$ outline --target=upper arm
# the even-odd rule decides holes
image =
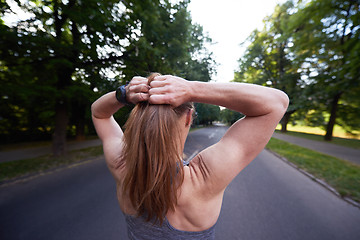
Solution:
[[[120,158],[122,152],[123,144],[122,137],[123,139],[123,133],[120,127],[113,117],[101,119],[93,116],[92,118],[97,133],[103,144],[103,149],[106,161],[111,171],[112,171],[118,167]]]
[[[220,141],[199,153],[200,157],[206,166],[208,179],[212,179],[203,182],[205,186],[205,189],[210,189],[215,194],[223,191],[237,175],[243,169],[262,151],[271,137],[283,113],[272,113],[256,117],[246,117],[243,119],[239,120],[231,126]],[[197,163],[193,165],[196,168]]]

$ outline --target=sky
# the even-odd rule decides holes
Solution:
[[[215,44],[208,48],[214,53],[215,61],[219,64],[217,68],[217,74],[213,79],[214,81],[225,82],[233,80],[234,72],[238,66],[238,60],[244,52],[245,47],[240,47],[240,44],[245,41],[252,31],[256,29],[262,30],[263,26],[263,19],[274,12],[276,4],[286,2],[282,0],[199,0],[191,0],[188,9],[191,13],[193,22],[200,24],[203,28],[204,32],[208,34]]]

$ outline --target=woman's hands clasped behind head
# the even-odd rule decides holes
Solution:
[[[159,76],[155,77],[153,81],[150,83],[149,98],[149,102],[152,104],[168,104],[174,106],[172,107],[177,107],[186,102],[189,102],[191,98],[191,91],[190,82],[182,78],[174,76],[168,75]]]
[[[135,104],[142,101],[148,101],[152,104],[168,104],[174,107],[180,106],[182,104],[191,100],[191,89],[189,81],[179,77],[168,75],[164,75],[162,76],[156,76],[153,81],[152,80],[149,87],[148,83],[148,79],[141,77],[134,77],[131,81],[127,87],[127,100]]]

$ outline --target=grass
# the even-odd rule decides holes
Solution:
[[[53,169],[59,167],[92,159],[103,154],[102,146],[98,146],[96,147],[92,147],[79,150],[75,150],[70,152],[65,156],[59,157],[54,157],[50,155],[34,158],[15,161],[9,162],[0,163],[0,184],[9,180],[16,178],[24,177],[32,175],[32,174],[41,173],[47,170]]]
[[[0,151],[8,151],[20,149],[24,149],[38,147],[49,146],[51,145],[51,141],[36,141],[32,142],[25,142],[9,144],[0,145]]]
[[[22,142],[8,144],[4,144],[0,145],[0,151],[8,151],[20,149],[24,149],[38,147],[50,146],[52,145],[52,141],[50,140],[44,141],[46,140],[42,141],[38,141]],[[86,136],[86,140],[89,140],[98,139],[98,136],[96,135],[92,135],[90,136]],[[68,139],[67,142],[69,143],[73,142],[77,142],[77,140],[73,139]]]
[[[348,197],[360,203],[360,166],[354,164],[346,161],[311,150],[288,143],[284,141],[272,138],[266,147],[268,149],[282,156],[302,169],[308,172],[318,178],[323,180],[337,190],[342,197]]]

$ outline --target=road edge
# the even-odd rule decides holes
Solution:
[[[265,150],[266,150],[274,155],[281,160],[297,170],[314,181],[319,184],[326,189],[335,195],[339,198],[356,207],[360,209],[360,203],[359,203],[348,197],[342,197],[336,189],[335,189],[324,181],[307,172],[299,167],[295,164],[289,161],[288,159],[269,149],[265,148]]]

